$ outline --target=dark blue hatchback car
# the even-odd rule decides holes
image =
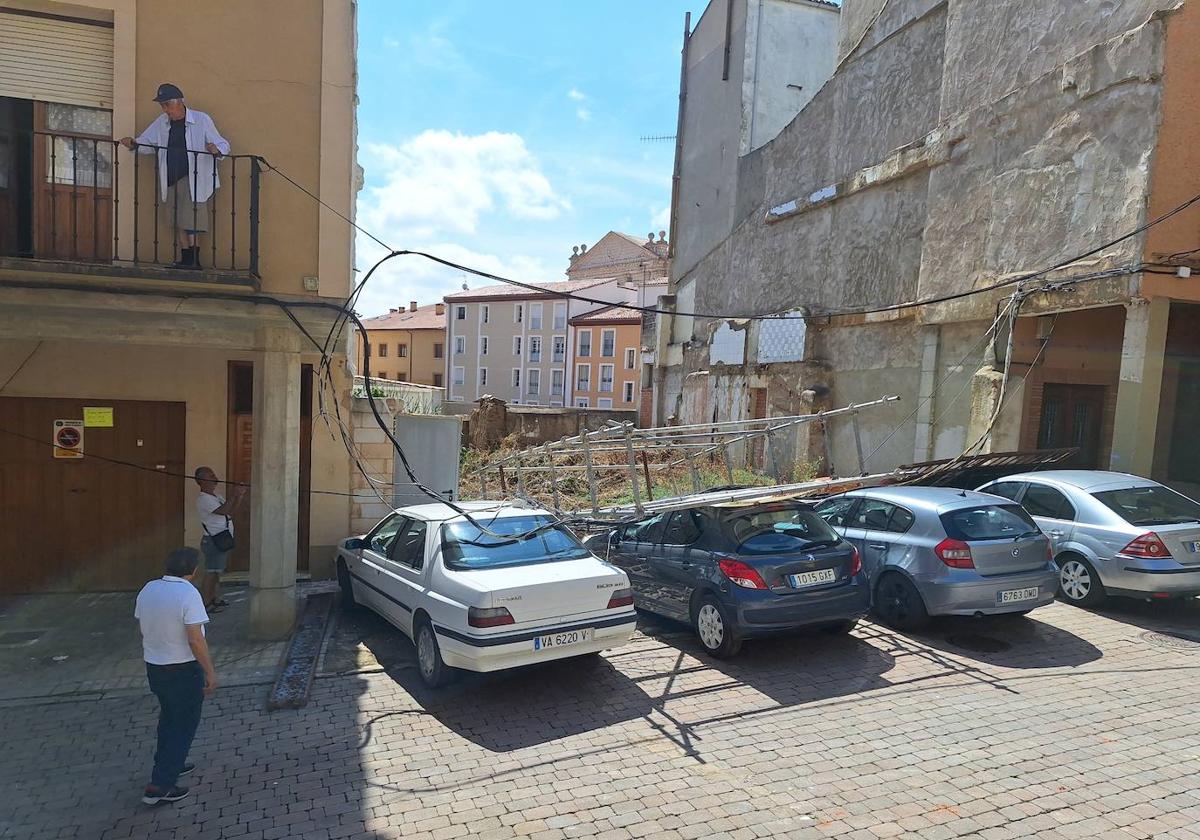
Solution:
[[[715,657],[733,656],[746,638],[813,627],[848,633],[868,608],[869,598],[857,549],[839,536],[807,503],[792,501],[766,503],[708,505],[662,513],[590,538],[584,544],[628,573],[638,608],[692,624],[705,650]]]

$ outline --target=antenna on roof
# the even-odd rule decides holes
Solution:
[[[643,135],[638,139],[642,142],[657,142],[672,141],[676,140],[676,135]]]

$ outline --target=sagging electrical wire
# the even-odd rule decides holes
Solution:
[[[1199,193],[1155,218],[1147,221],[1127,233],[1101,244],[1082,254],[1061,261],[1043,269],[1014,276],[977,288],[955,293],[883,306],[814,311],[803,314],[774,313],[747,314],[689,312],[631,304],[619,304],[624,308],[645,313],[691,317],[706,320],[803,320],[819,317],[832,317],[877,314],[945,303],[1026,283],[1075,264],[1142,233],[1182,212],[1200,201]],[[282,171],[260,158],[263,165],[378,244],[390,252],[384,259],[404,255],[419,256],[452,269],[556,298],[607,306],[614,303],[574,293],[551,290],[539,285],[518,281],[468,266],[419,250],[396,250],[344,214],[334,208]],[[347,307],[358,297],[378,262],[356,286],[347,300]]]

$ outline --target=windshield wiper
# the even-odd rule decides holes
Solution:
[[[800,550],[807,550],[812,548],[829,547],[836,545],[841,540],[818,540],[805,543],[800,548]]]
[[[1039,530],[1034,530],[1022,533],[1014,537],[1014,541],[1023,539],[1031,537],[1035,537],[1040,535],[1043,533]]]

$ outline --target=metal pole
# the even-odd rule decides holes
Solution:
[[[548,447],[544,445],[543,450],[548,464],[551,489],[554,509],[557,511],[561,509],[561,506],[554,459]]]
[[[643,510],[640,491],[638,485],[638,477],[637,472],[636,457],[633,449],[632,438],[627,429],[625,439],[629,478],[630,480],[634,506],[639,514]]]
[[[732,464],[732,447],[727,443],[723,448],[723,458],[727,479],[729,484],[734,484],[734,476]]]
[[[593,515],[597,515],[599,510],[596,482],[591,452],[588,442],[588,437],[586,432],[580,436],[585,461],[589,495],[592,509]]]
[[[700,475],[693,458],[689,453],[686,458],[692,480],[694,492],[700,493],[702,489],[702,484]]]
[[[645,481],[646,485],[646,493],[648,502],[653,500],[653,490],[647,453],[644,450],[641,454]]]
[[[832,443],[828,423],[824,416],[824,412],[819,412],[822,434],[822,438],[827,470],[830,478],[836,478],[837,474],[834,459],[833,461]]]
[[[865,460],[858,415],[857,412],[851,415],[851,425],[855,443],[858,467],[857,474],[861,475],[865,473]]]
[[[507,483],[505,473],[503,466],[498,467],[499,473],[499,478],[501,490],[501,496],[507,496]]]
[[[521,468],[521,461],[519,457],[516,457],[514,467],[517,479],[517,489],[518,495],[524,497],[526,494],[524,479]]]

